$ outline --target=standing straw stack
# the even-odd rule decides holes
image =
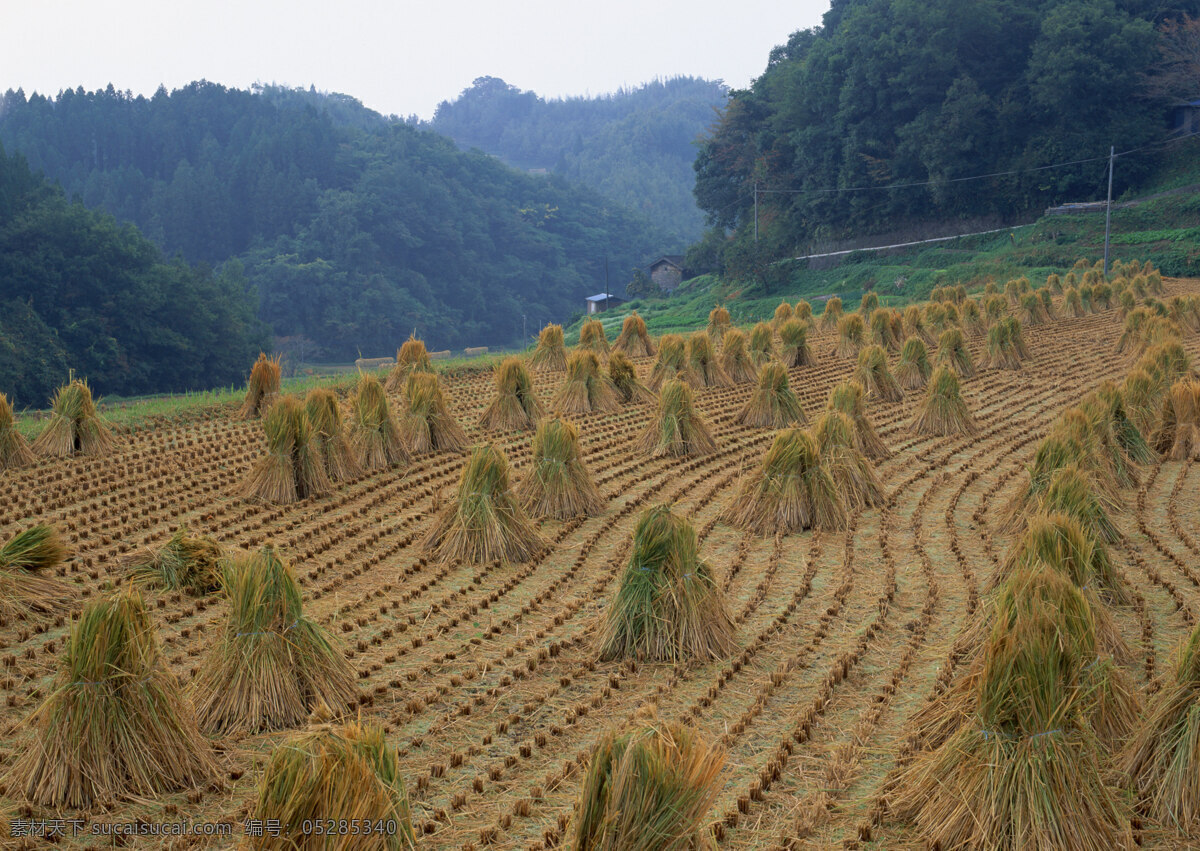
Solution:
[[[720,343],[723,339],[726,333],[732,326],[730,313],[724,306],[717,306],[710,312],[707,329],[707,333],[711,340],[716,343]]]
[[[0,392],[0,471],[19,468],[31,464],[35,457],[23,435],[17,429],[12,407],[6,395]]]
[[[520,358],[510,357],[504,359],[494,370],[495,395],[480,417],[479,426],[488,431],[532,431],[538,421],[545,413],[545,409],[535,394],[532,378]]]
[[[876,399],[887,402],[897,402],[903,400],[904,392],[889,370],[886,352],[880,345],[872,345],[860,350],[857,367],[853,378],[863,386],[869,399]],[[874,315],[883,315],[882,311],[876,311]]]
[[[833,479],[837,492],[848,510],[855,510],[884,504],[884,497],[882,484],[872,464],[856,447],[854,426],[849,417],[839,411],[827,411],[818,418],[811,430],[823,466]]]
[[[97,413],[89,386],[84,380],[76,379],[59,389],[53,399],[51,420],[35,441],[32,448],[35,454],[52,457],[68,457],[76,455],[93,456],[107,455],[114,447],[113,433]]]
[[[74,589],[62,579],[52,575],[66,559],[68,552],[55,529],[47,525],[37,525],[21,531],[0,548],[0,619],[23,618],[33,615],[36,619],[61,613],[77,598]]]
[[[691,457],[711,454],[716,451],[716,444],[707,425],[694,409],[691,389],[683,381],[673,380],[663,385],[657,411],[634,445],[637,450],[651,456],[667,455],[677,457]]]
[[[508,460],[491,443],[474,446],[460,479],[458,491],[453,501],[443,509],[423,541],[423,548],[445,563],[457,560],[473,564],[497,561],[517,563],[530,561],[545,551],[547,544],[534,527],[510,489]]]
[[[892,311],[877,309],[871,313],[869,322],[870,336],[872,343],[889,351],[898,351],[903,341],[903,337],[895,333]]]
[[[794,318],[807,324],[811,324],[813,319],[813,313],[811,305],[807,300],[801,299],[796,303],[794,311]]]
[[[832,478],[823,465],[815,441],[804,431],[794,428],[780,431],[759,466],[745,480],[737,497],[723,515],[723,519],[737,528],[762,536],[772,536],[777,533],[787,534],[805,529],[832,530],[844,528],[847,520],[846,511]]]
[[[413,372],[409,376],[405,386],[406,405],[400,419],[400,429],[405,441],[413,453],[417,455],[440,451],[462,452],[468,444],[467,436],[450,411],[443,394],[438,377],[435,373]]]
[[[895,372],[895,379],[903,390],[917,390],[925,387],[932,371],[928,356],[926,345],[918,334],[905,341]]]
[[[752,328],[749,345],[751,358],[756,366],[761,366],[765,363],[777,357],[772,326],[764,322],[759,322]]]
[[[383,387],[373,375],[363,374],[359,379],[356,389],[351,398],[350,442],[357,462],[363,470],[370,472],[409,464],[411,456],[403,441],[399,426],[392,412]]]
[[[699,388],[729,386],[732,382],[721,366],[715,354],[710,337],[704,332],[697,331],[688,338],[686,352],[686,366],[690,383]]]
[[[324,629],[304,615],[300,590],[288,566],[270,544],[225,568],[223,586],[230,605],[224,629],[214,638],[192,689],[200,726],[210,733],[251,734],[299,725],[317,708],[340,716],[356,701],[355,675],[340,649]]]
[[[619,399],[622,404],[640,404],[654,401],[655,397],[653,393],[639,381],[635,364],[624,354],[614,349],[609,359],[608,368],[609,379]]]
[[[582,323],[577,351],[589,351],[599,356],[606,355],[610,352],[610,345],[607,339],[603,325],[598,319],[589,319]]]
[[[820,318],[820,329],[827,332],[835,330],[839,322],[843,315],[843,304],[841,299],[836,296],[832,296],[826,301],[825,306]]]
[[[336,395],[329,388],[314,388],[308,392],[305,401],[305,409],[312,427],[313,434],[312,439],[327,474],[331,482],[345,482],[356,478],[362,474],[343,426],[342,416]]]
[[[845,414],[854,426],[856,448],[867,458],[873,460],[885,460],[892,454],[877,433],[867,417],[864,398],[865,392],[861,384],[854,381],[846,381],[832,388],[827,403],[827,410]]]
[[[277,504],[289,504],[305,498],[321,495],[331,490],[332,486],[314,437],[312,426],[304,406],[294,396],[280,397],[271,407],[263,420],[263,429],[267,442],[267,454],[256,462],[240,487],[243,498]]]
[[[532,467],[516,490],[516,497],[531,517],[564,520],[598,514],[605,505],[582,459],[577,429],[573,424],[558,418],[541,421],[533,439],[532,450],[533,458]]]
[[[619,409],[619,402],[615,391],[607,377],[601,370],[598,356],[590,350],[577,350],[571,354],[568,360],[566,380],[550,404],[558,412],[568,414],[583,414],[613,411]]]
[[[424,343],[414,335],[410,335],[397,352],[395,365],[389,374],[385,387],[390,392],[399,392],[404,388],[410,375],[417,373],[433,373],[432,361]]]
[[[787,321],[794,318],[794,309],[790,303],[786,302],[781,302],[776,308],[773,315],[772,324],[774,329],[777,330]]]
[[[920,307],[916,303],[906,307],[902,315],[903,326],[907,336],[919,338],[922,342],[928,345],[933,343],[933,339],[925,323],[924,317]]]
[[[808,342],[808,324],[796,319],[792,319],[782,324],[779,334],[781,342],[780,357],[784,365],[789,368],[813,365],[815,360]]]
[[[940,337],[936,361],[938,365],[946,365],[952,368],[959,377],[966,378],[974,377],[975,371],[974,364],[961,330],[957,328],[948,328]]]
[[[604,734],[592,752],[576,812],[573,851],[610,851],[614,849],[704,849],[716,846],[709,832],[707,815],[720,792],[725,753],[708,745],[693,728],[656,723],[619,734],[612,732]]]
[[[1012,327],[1007,320],[1002,320],[991,327],[988,332],[984,363],[987,368],[995,369],[1016,370],[1021,368],[1020,358],[1011,335]]]
[[[656,361],[652,368],[649,383],[651,389],[657,391],[666,382],[677,379],[688,380],[686,345],[681,335],[669,334],[660,338]]]
[[[909,430],[921,435],[946,436],[977,433],[978,428],[961,394],[958,378],[952,370],[944,366],[938,366],[930,380],[925,398]]]
[[[114,598],[95,600],[84,607],[64,648],[50,694],[25,723],[34,730],[38,745],[23,749],[5,779],[8,788],[41,807],[78,809],[129,796],[146,798],[207,784],[216,778],[220,769],[186,702],[181,699],[178,683],[160,658],[154,626],[138,593],[127,593]]]
[[[757,377],[757,369],[748,349],[745,335],[740,329],[734,328],[725,333],[720,360],[720,367],[729,378],[732,383],[739,384],[753,382]]]
[[[865,327],[862,316],[856,313],[844,315],[837,323],[838,341],[835,351],[837,357],[844,359],[856,358],[864,343]]]
[[[276,822],[282,827],[278,834],[267,831],[253,843],[257,851],[306,851],[332,847],[358,851],[405,851],[416,847],[407,794],[400,773],[396,750],[386,742],[383,728],[358,722],[332,728],[327,727],[296,734],[274,749],[260,785],[253,815],[258,822]],[[326,824],[351,826],[360,833],[336,837],[320,835],[305,828]]]
[[[666,504],[648,508],[639,519],[634,531],[632,554],[617,591],[606,612],[601,630],[599,656],[604,661],[626,658],[666,662],[711,661],[727,657],[735,649],[734,626],[719,586],[708,564],[700,559],[696,531],[685,519],[673,513]]]
[[[623,320],[622,329],[612,348],[612,352],[620,352],[631,358],[654,356],[655,348],[649,334],[644,320],[634,311]]]
[[[530,364],[535,370],[540,372],[565,370],[566,366],[566,351],[562,326],[555,324],[547,324],[539,334],[538,343],[530,359]]]
[[[198,596],[210,593],[219,589],[222,581],[222,562],[224,554],[221,546],[209,536],[192,536],[186,526],[181,526],[165,544],[156,550],[147,548],[135,553],[122,563],[128,571],[131,582],[153,588],[172,590],[183,590]]]
[[[261,416],[268,409],[280,392],[281,388],[281,369],[279,356],[269,358],[261,352],[250,373],[247,392],[241,410],[241,415],[248,419]]]
[[[752,427],[772,429],[784,428],[793,425],[804,425],[807,421],[800,400],[790,387],[787,370],[780,363],[772,362],[765,365],[759,375],[758,384],[745,405],[735,417],[735,422]]]
[[[1150,437],[1153,448],[1170,460],[1200,460],[1200,381],[1185,379],[1173,384],[1162,405],[1158,426]]]

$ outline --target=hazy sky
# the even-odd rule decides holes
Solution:
[[[16,87],[52,95],[66,87],[102,88],[111,82],[117,89],[151,94],[161,82],[171,89],[200,78],[242,88],[258,82],[306,86],[353,95],[377,111],[429,118],[439,101],[453,98],[477,77],[491,75],[546,96],[600,94],[662,76],[689,75],[721,80],[742,88],[763,71],[770,49],[796,30],[817,25],[829,0],[611,0],[583,3],[566,0],[449,0],[424,2],[273,0],[26,0],[6,4],[0,20],[0,91]]]

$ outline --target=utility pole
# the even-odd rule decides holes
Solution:
[[[605,311],[609,308],[610,293],[609,292],[609,262],[606,254],[605,259]]]
[[[1104,277],[1107,279],[1109,271],[1109,256],[1110,236],[1111,214],[1113,173],[1115,154],[1115,146],[1110,146],[1110,154],[1106,211],[1106,223],[1104,248],[1103,271]]]
[[[756,244],[758,241],[758,191],[757,180],[754,185],[754,240]]]
[[[527,335],[526,320],[526,316],[523,312],[522,317],[523,328],[522,337],[523,341],[527,342],[528,338]]]

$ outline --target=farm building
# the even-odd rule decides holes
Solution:
[[[1173,111],[1173,131],[1178,134],[1185,135],[1200,132],[1200,99],[1196,99],[1189,102],[1176,106]]]
[[[677,288],[682,280],[683,274],[683,255],[665,255],[656,260],[649,265],[649,275],[656,285],[665,293],[669,294]]]
[[[586,312],[589,315],[601,312],[623,303],[627,299],[608,293],[601,293],[585,298]]]

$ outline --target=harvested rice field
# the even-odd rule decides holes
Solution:
[[[576,436],[543,436],[538,447],[568,444],[561,459],[534,457],[534,430],[482,431],[477,424],[496,394],[491,372],[439,376],[444,404],[467,436],[466,449],[436,449],[370,472],[348,460],[349,476],[285,505],[249,498],[244,485],[268,447],[261,421],[232,406],[197,410],[178,421],[114,432],[106,454],[39,459],[0,473],[0,540],[42,523],[57,528],[69,554],[56,572],[74,593],[42,610],[0,605],[0,813],[14,825],[71,819],[60,837],[7,839],[17,846],[219,848],[269,841],[244,835],[247,819],[279,818],[260,804],[260,787],[281,746],[340,721],[335,697],[324,698],[282,727],[251,723],[227,705],[204,712],[223,724],[198,733],[212,744],[174,791],[112,790],[80,806],[41,803],[28,793],[27,755],[48,747],[30,715],[65,686],[61,670],[82,612],[96,601],[138,587],[161,654],[144,676],[177,693],[184,716],[233,693],[238,672],[209,670],[224,645],[226,667],[285,660],[304,623],[327,635],[332,655],[305,643],[298,671],[276,669],[277,679],[321,679],[329,695],[352,689],[346,720],[381,729],[399,764],[416,846],[453,849],[603,847],[578,840],[578,804],[597,742],[638,722],[691,730],[723,756],[699,830],[721,848],[926,848],[939,829],[915,813],[898,813],[899,777],[937,744],[922,736],[920,711],[954,692],[987,641],[993,583],[1022,532],[1007,521],[1010,504],[1027,488],[1035,453],[1066,412],[1110,379],[1121,385],[1141,355],[1116,300],[1077,315],[1057,293],[1050,312],[1021,328],[1026,354],[1015,369],[993,368],[986,324],[1024,309],[1001,296],[974,329],[962,325],[966,351],[938,352],[938,325],[926,329],[927,363],[905,391],[889,377],[860,401],[887,454],[872,461],[882,492],[822,514],[820,482],[796,497],[813,511],[776,523],[734,523],[778,430],[741,424],[758,382],[691,381],[691,406],[716,445],[707,455],[671,452],[656,401],[606,390],[607,343],[572,361],[577,386],[562,394],[565,370],[529,368],[533,391],[545,409],[570,396]],[[1109,516],[1117,530],[1106,549],[1123,602],[1106,604],[1123,669],[1140,724],[1155,693],[1175,686],[1175,652],[1200,617],[1200,468],[1165,452],[1120,480]],[[708,636],[707,657],[601,659],[608,611],[645,544],[633,538],[644,511],[663,502],[689,524],[709,573],[709,593],[722,598],[733,635]],[[166,545],[184,527],[231,553],[269,551],[291,567],[304,609],[272,622],[239,604],[240,632],[229,638],[230,597],[221,591],[133,586],[129,556]],[[823,414],[831,390],[860,370],[859,350],[873,343],[871,322],[844,338],[818,319],[806,334],[812,362],[786,369],[805,419],[794,426],[809,426]],[[1179,848],[1185,839],[1115,771],[1123,751],[1084,734],[1086,746],[1106,779],[1114,815],[1104,835],[1150,848]],[[565,520],[508,514],[531,470],[581,460],[600,495],[596,513]],[[472,511],[502,517],[500,552],[520,552],[520,562],[494,558],[494,546],[467,547],[471,529],[439,529],[446,509],[474,500]],[[232,824],[227,836],[92,836],[93,825],[179,822]],[[261,659],[235,642],[277,630],[286,646]],[[1166,280],[1160,303],[1200,297],[1200,280]],[[895,372],[906,331],[896,314],[896,341],[869,354]],[[1200,343],[1190,317],[1176,325],[1183,348],[1196,364]],[[404,385],[379,376],[394,412],[404,411]],[[632,356],[641,384],[649,386],[656,355]],[[938,406],[925,407],[930,366],[940,371]],[[468,447],[491,439],[508,469]],[[965,828],[941,846],[988,844]],[[798,456],[821,456],[818,442],[797,436]],[[337,399],[347,424],[353,420],[351,392]],[[666,381],[687,376],[687,362],[669,367]],[[429,531],[445,532],[445,543],[426,548]],[[329,847],[388,847],[380,839]],[[573,500],[538,493],[546,504],[571,505]],[[463,496],[458,485],[469,464],[474,472]],[[833,476],[834,498],[848,485]]]

